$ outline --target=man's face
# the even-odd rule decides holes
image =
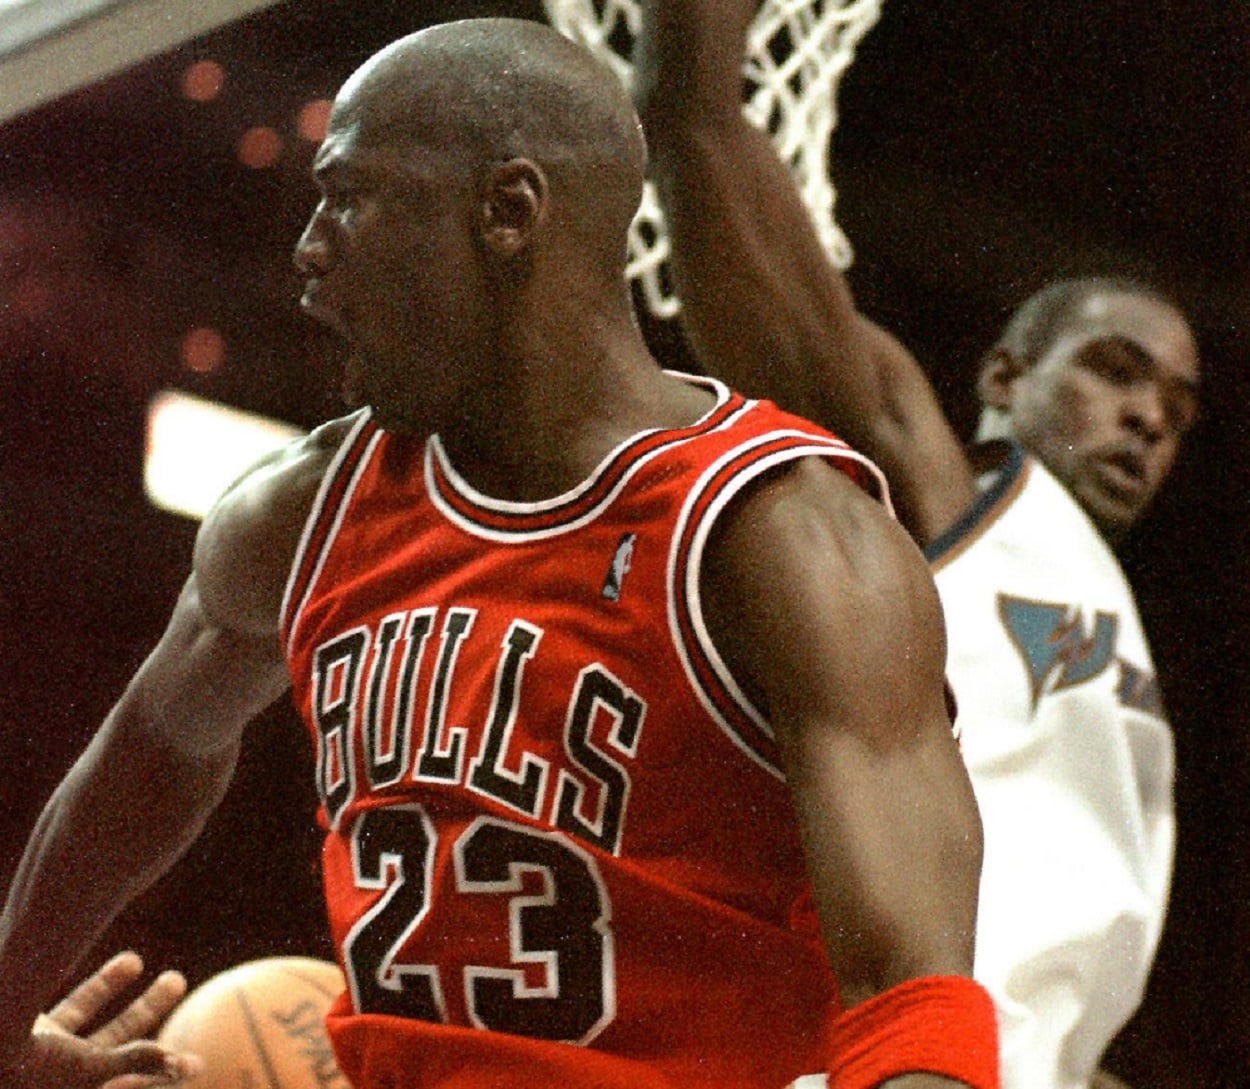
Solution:
[[[1196,416],[1199,366],[1196,348],[1186,322],[1171,307],[1148,297],[1122,292],[1103,292],[1087,296],[1034,366],[1020,373],[1013,382],[1009,412],[1011,433],[1055,472],[1109,540],[1118,540],[1136,523],[1171,470],[1182,438]]]
[[[296,264],[308,278],[302,304],[306,312],[337,330],[348,343],[343,390],[349,405],[370,404],[384,426],[420,434],[443,427],[459,394],[482,327],[484,292],[479,281],[463,173],[454,169],[451,156],[439,149],[362,140],[349,112],[334,119],[314,164],[314,176],[323,196],[296,248]]]

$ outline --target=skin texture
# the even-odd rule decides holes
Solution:
[[[502,500],[552,497],[584,479],[609,451],[640,430],[688,425],[710,408],[711,394],[661,371],[640,337],[624,275],[624,233],[640,193],[644,156],[640,125],[613,76],[555,32],[530,21],[477,20],[434,28],[391,45],[348,80],[336,101],[314,172],[322,197],[296,249],[308,315],[332,325],[348,343],[345,394],[372,407],[388,427],[420,437],[437,429],[451,459],[474,488]],[[706,617],[735,673],[769,710],[784,751],[825,939],[847,1002],[857,1002],[913,975],[970,973],[981,825],[950,730],[942,684],[943,641],[935,589],[916,546],[878,504],[823,462],[803,461],[748,491],[724,517],[705,557]],[[0,1067],[23,1087],[62,1085],[27,1038],[2,1026],[29,1022],[72,971],[78,950],[185,851],[227,788],[249,719],[288,687],[276,628],[287,571],[318,484],[350,421],[329,424],[257,466],[227,493],[201,527],[190,577],[163,637],[41,816],[0,922]]]
[[[638,99],[652,151],[652,173],[662,196],[673,240],[672,271],[683,302],[683,327],[699,360],[741,391],[768,398],[833,430],[873,458],[886,473],[900,518],[923,546],[934,540],[960,517],[976,494],[976,473],[921,367],[898,340],[857,312],[849,286],[822,249],[793,181],[765,134],[742,119],[738,59],[755,3],[684,2],[643,4],[646,17],[635,55]],[[1180,313],[1160,299],[1103,287],[1072,311],[1040,358],[1031,360],[1005,339],[986,355],[978,388],[984,408],[980,437],[1014,437],[1048,465],[1112,542],[1118,541],[1142,515],[1170,469],[1183,435],[1193,421],[1199,366],[1192,335]]]

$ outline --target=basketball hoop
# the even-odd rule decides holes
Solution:
[[[841,76],[853,60],[856,45],[879,17],[881,0],[764,0],[748,30],[743,71],[745,88],[744,113],[754,125],[769,132],[781,158],[788,164],[832,262],[843,270],[852,262],[851,246],[834,218],[835,191],[828,170],[830,140],[837,123],[836,98]],[[543,0],[550,24],[607,63],[629,88],[634,77],[630,57],[642,17],[637,0]],[[670,241],[656,191],[649,181],[629,235],[628,276],[639,284],[648,309],[659,318],[673,317],[681,307],[665,273]]]

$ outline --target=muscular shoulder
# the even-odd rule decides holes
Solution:
[[[858,671],[902,666],[902,658],[913,675],[940,688],[945,648],[941,612],[932,578],[916,544],[882,506],[830,465],[809,457],[763,479],[730,506],[717,524],[705,561],[702,582],[706,616],[713,639],[733,671],[764,706],[778,712],[778,704],[820,706],[839,700],[837,682]]]
[[[762,477],[742,494],[718,521],[710,554],[716,566],[755,592],[766,591],[784,600],[792,596],[778,578],[778,565],[799,567],[803,581],[828,577],[866,592],[892,589],[919,580],[921,591],[930,581],[919,549],[881,503],[834,466],[818,457],[805,457]]]
[[[295,440],[262,459],[227,489],[205,518],[197,538],[194,556],[194,571],[205,613],[221,626],[260,636],[278,631],[281,600],[296,548],[325,472],[356,418],[352,416],[334,420]]]

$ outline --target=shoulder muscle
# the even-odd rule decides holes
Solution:
[[[830,465],[807,458],[755,485],[721,517],[703,571],[705,610],[714,641],[739,679],[760,698],[774,720],[819,713],[851,726],[855,717],[845,693],[862,690],[868,676],[897,673],[903,683],[882,682],[904,699],[906,687],[930,697],[941,692],[946,644],[941,609],[930,573],[917,546],[881,506]]]
[[[261,636],[277,634],[283,592],[299,540],[325,472],[354,420],[346,417],[324,425],[262,459],[229,488],[204,519],[195,545],[194,570],[201,608],[213,622],[238,632]]]

